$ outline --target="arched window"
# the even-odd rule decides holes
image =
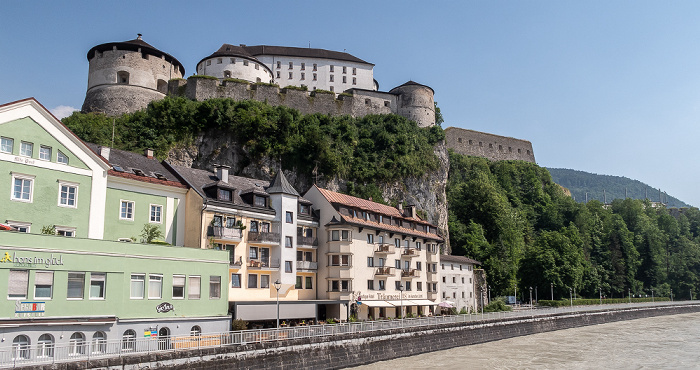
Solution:
[[[158,332],[158,349],[161,350],[165,350],[170,349],[170,332],[169,328],[165,327],[162,327]]]
[[[261,82],[261,78],[257,77],[259,78],[256,78],[256,82],[259,83]]]
[[[225,79],[226,78],[231,78],[231,71],[227,70],[225,70],[223,75]]]
[[[201,327],[195,325],[191,328],[190,333],[191,336],[200,336],[201,334]]]
[[[81,355],[85,354],[85,337],[83,333],[79,332],[74,332],[71,336],[69,342],[69,355]]]
[[[98,331],[93,334],[92,339],[92,353],[104,353],[106,350],[106,336],[104,332],[102,332]]]
[[[117,83],[120,84],[129,84],[129,73],[125,71],[119,71],[117,74]]]
[[[136,334],[134,330],[128,329],[130,330],[126,330],[123,334],[122,341],[122,350],[125,351],[133,351],[135,348],[135,342]]]
[[[39,337],[37,344],[37,357],[54,357],[54,339],[52,335],[48,334],[44,334]]]
[[[162,93],[165,94],[167,93],[168,84],[165,80],[161,79],[160,78],[157,82],[157,90]]]
[[[14,338],[12,346],[12,359],[29,359],[30,354],[30,350],[29,345],[30,345],[29,338],[24,335],[19,335]]]

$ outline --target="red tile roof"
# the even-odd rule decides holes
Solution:
[[[183,184],[178,182],[165,180],[161,180],[156,178],[141,176],[134,174],[112,170],[111,169],[108,171],[108,175],[109,175],[131,179],[139,181],[170,186],[187,189],[188,187]]]
[[[418,230],[410,229],[402,227],[380,223],[372,221],[368,221],[360,218],[352,217],[341,215],[341,221],[347,223],[356,225],[364,227],[369,227],[386,230],[393,232],[415,236],[417,237],[433,239],[441,241],[444,240],[440,235],[433,233],[429,233]]]

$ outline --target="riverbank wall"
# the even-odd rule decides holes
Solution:
[[[390,359],[533,334],[592,325],[659,316],[700,312],[700,301],[696,304],[686,304],[645,307],[633,307],[610,310],[595,310],[580,312],[562,312],[544,316],[525,316],[451,324],[406,328],[318,337],[220,347],[126,356],[97,360],[30,367],[34,369],[88,369],[95,368],[120,369],[254,369],[289,369],[293,368],[316,369],[333,369],[357,366]]]

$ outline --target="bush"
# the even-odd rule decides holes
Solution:
[[[227,82],[231,82],[245,84],[250,84],[250,81],[245,80],[241,79],[233,78],[227,78],[222,81]]]
[[[322,89],[317,89],[312,92],[312,96],[314,96],[318,94],[331,94],[335,95],[335,93],[331,91]]]
[[[247,322],[243,320],[239,319],[234,319],[236,320],[232,320],[232,329],[233,331],[242,330],[246,330],[247,328]]]
[[[213,76],[203,75],[193,75],[187,78],[189,79],[187,80],[192,79],[196,79],[198,78],[203,79],[218,80],[218,78]]]
[[[283,88],[286,90],[291,90],[304,91],[308,91],[308,87],[306,86],[299,86],[289,85]]]
[[[279,85],[272,83],[257,82],[253,85],[259,86],[263,86],[278,87],[279,89]]]
[[[490,312],[511,311],[512,307],[508,306],[505,302],[505,298],[501,297],[494,299],[493,301],[484,307],[483,311],[486,312]]]

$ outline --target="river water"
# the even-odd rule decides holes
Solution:
[[[358,369],[550,369],[700,369],[700,313],[693,313],[632,320],[550,332],[434,352],[366,365]]]

